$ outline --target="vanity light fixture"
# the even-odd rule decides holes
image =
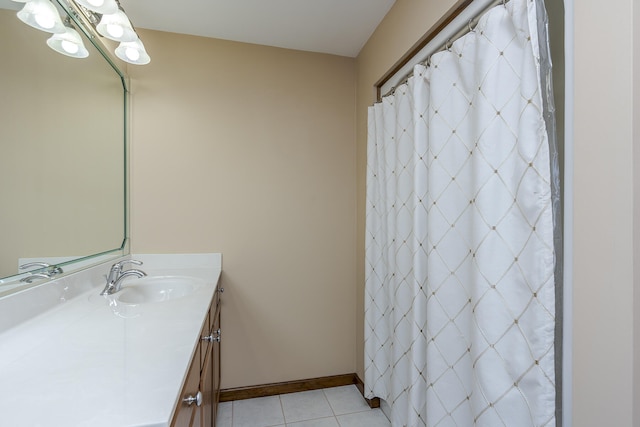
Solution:
[[[142,42],[139,38],[118,0],[74,0],[81,8],[99,34],[111,40],[120,42],[120,45],[114,50],[117,57],[126,62],[136,65],[142,65],[150,63],[150,58]],[[106,11],[112,9],[115,3],[115,11],[111,12]]]
[[[117,12],[119,9],[119,4],[114,0],[75,0],[76,3],[94,12],[102,14],[111,14]]]
[[[68,6],[62,7],[79,19],[82,14],[84,26],[92,26],[97,34],[121,43],[115,50],[115,55],[122,60],[131,64],[140,65],[149,64],[150,58],[145,48],[120,4],[118,0],[63,0]],[[58,10],[50,0],[12,0],[18,3],[25,3],[24,7],[17,13],[18,18],[34,28],[55,34],[47,40],[47,44],[56,51],[65,55],[77,58],[87,58],[88,53],[79,34],[72,26],[68,17],[66,21],[68,25],[63,24]],[[61,5],[60,0],[55,0]]]
[[[139,38],[133,29],[127,16],[122,10],[118,10],[111,14],[104,14],[97,25],[96,30],[105,37],[114,41],[123,42],[132,42]]]
[[[145,49],[142,42],[139,38],[134,41],[130,42],[123,42],[115,49],[115,53],[117,57],[129,63],[139,65],[144,65],[150,63],[150,58]]]
[[[65,18],[65,32],[53,34],[47,41],[47,45],[59,53],[76,58],[86,58],[89,54],[83,43],[81,36],[79,34],[71,24],[69,17]]]
[[[27,0],[23,8],[17,12],[17,15],[20,20],[30,26],[43,31],[53,33],[60,33],[66,31],[57,9],[49,0]]]

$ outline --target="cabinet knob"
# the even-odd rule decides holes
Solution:
[[[221,332],[221,331],[219,328],[217,331],[213,331],[211,335],[205,336],[201,338],[203,341],[214,342],[220,342]]]
[[[185,398],[183,398],[183,402],[190,406],[194,403],[199,407],[202,405],[202,394],[199,390],[195,397],[190,395]]]
[[[221,340],[221,336],[220,335],[214,336],[215,335],[211,335],[204,338],[202,339],[205,339],[210,342],[218,342],[218,344]]]

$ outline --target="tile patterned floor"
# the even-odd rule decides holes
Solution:
[[[386,417],[380,409],[370,409],[355,386],[344,386],[282,395],[220,403],[216,426],[223,427],[390,427],[390,423]]]

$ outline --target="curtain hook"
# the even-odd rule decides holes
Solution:
[[[506,6],[506,0],[502,0],[502,4],[505,8]]]
[[[474,30],[474,29],[472,25],[473,23],[473,19],[469,19],[468,24],[468,28],[469,32],[473,32]]]
[[[449,39],[445,42],[444,49],[444,50],[448,51],[449,49],[450,51],[451,39]]]

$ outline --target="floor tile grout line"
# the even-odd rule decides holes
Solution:
[[[280,410],[281,408],[283,422],[285,426],[286,427],[287,423],[286,415],[285,414],[284,407],[282,399],[282,394],[278,395],[278,396],[280,404]]]
[[[336,418],[336,416],[335,412],[332,407],[326,394],[324,391],[326,389],[320,389],[325,400],[331,411],[332,415],[330,416],[325,416],[313,418],[306,418],[302,420],[292,421],[292,423],[310,421],[316,420],[320,419],[331,418],[331,417]],[[284,406],[282,403],[282,399],[280,399],[282,405],[283,417],[285,421],[285,427],[288,423],[286,417],[285,411],[284,410]],[[310,392],[315,390],[308,390],[307,392]],[[306,392],[305,391],[301,392],[298,393],[304,393]],[[279,396],[279,397],[283,396],[282,394],[277,396]]]
[[[323,388],[325,389],[322,389],[323,395],[325,399],[325,400],[329,406],[333,415],[337,422],[337,416],[333,407],[331,404],[331,402],[328,397],[326,393],[327,388]]]
[[[303,420],[296,421],[289,423],[285,423],[285,427],[289,427],[294,425],[294,424],[303,422],[320,420],[327,419],[333,419],[337,421],[335,422],[338,422],[336,416],[326,416],[328,417],[323,417],[307,419]]]

